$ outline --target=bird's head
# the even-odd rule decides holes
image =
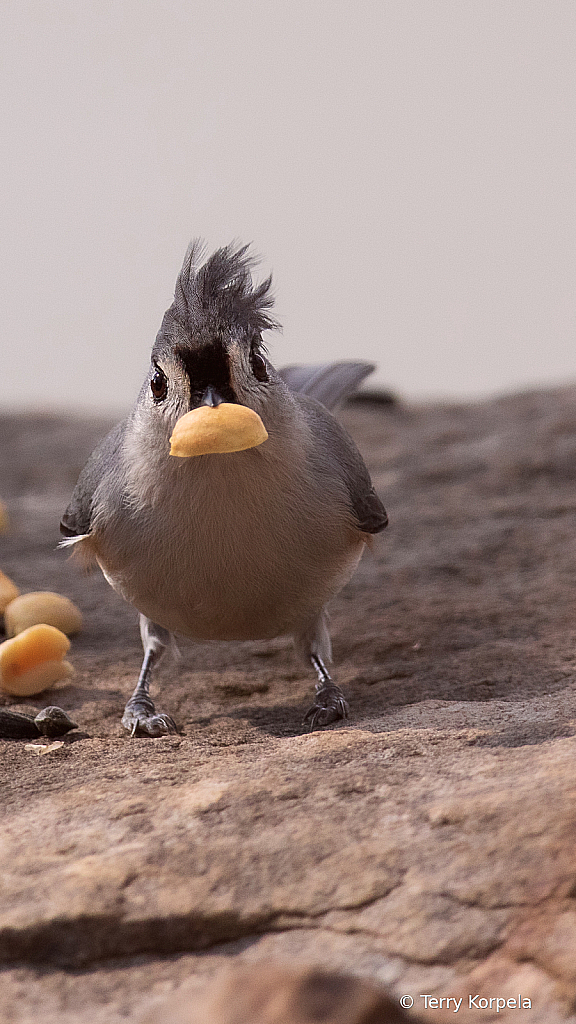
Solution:
[[[203,246],[195,240],[189,248],[176,283],[174,302],[166,312],[152,351],[151,366],[138,400],[138,413],[164,433],[174,431],[172,454],[182,456],[232,451],[255,446],[266,439],[266,405],[276,388],[284,391],[284,385],[268,360],[262,337],[264,331],[279,326],[269,312],[273,304],[270,277],[257,286],[253,284],[251,270],[257,261],[249,254],[247,246],[232,245],[219,249],[203,262]]]

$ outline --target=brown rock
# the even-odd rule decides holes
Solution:
[[[310,969],[296,970],[268,963],[226,972],[218,976],[205,992],[186,992],[187,986],[143,1016],[140,1024],[320,1024],[401,1024],[410,1020],[397,1001],[391,998],[381,989],[362,979],[341,974]]]
[[[135,613],[114,594],[98,573],[86,578],[56,549],[58,521],[80,467],[107,424],[38,417],[1,417],[0,473],[15,529],[2,539],[2,567],[25,590],[51,589],[70,595],[84,615],[85,628],[75,642],[76,677],[57,699],[79,727],[51,757],[34,757],[19,740],[1,741],[0,1022],[26,1024],[120,1024],[184,983],[199,994],[227,963],[254,966],[272,960],[294,968],[362,975],[416,1000],[411,1014],[422,1010],[418,994],[525,993],[533,1007],[522,1010],[522,1024],[556,1024],[576,1007],[574,896],[576,889],[575,548],[576,389],[566,389],[467,406],[357,408],[345,413],[390,511],[391,524],[332,607],[336,675],[351,704],[351,718],[340,727],[306,735],[300,723],[314,683],[284,640],[263,644],[182,646],[182,661],[163,665],[155,684],[159,705],[176,716],[181,736],[129,741],[118,724],[123,705],[134,684],[141,656]],[[34,715],[44,702],[7,698],[5,706]],[[438,1007],[435,1024],[465,1017]]]

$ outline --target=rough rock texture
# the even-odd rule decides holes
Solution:
[[[312,969],[288,969],[271,964],[258,964],[225,971],[200,995],[186,985],[181,986],[175,995],[159,1001],[153,1009],[145,1013],[138,1024],[405,1024],[410,1021],[397,999],[390,998],[378,987],[363,979]]]
[[[34,713],[46,704],[60,704],[80,727],[39,757],[24,741],[0,741],[2,767],[0,849],[0,1021],[12,1024],[115,1024],[140,1017],[183,983],[196,994],[227,965],[264,963],[335,970],[386,984],[396,997],[412,995],[413,1013],[435,1022],[493,1020],[553,1024],[576,1015],[576,389],[567,388],[467,406],[350,406],[342,416],[369,464],[392,521],[333,606],[335,673],[352,706],[348,724],[307,735],[300,726],[314,683],[285,642],[182,646],[180,661],[165,662],[159,673],[160,707],[175,716],[183,734],[174,738],[128,740],[118,722],[141,660],[135,615],[97,574],[86,577],[56,548],[58,521],[76,477],[106,423],[31,416],[1,419],[0,495],[8,506],[13,530],[0,539],[0,567],[24,590],[54,589],[75,600],[86,622],[69,655],[78,672],[71,686],[26,703],[6,698],[5,706]],[[494,1000],[492,1007],[467,1006],[470,995]],[[525,1006],[496,1008],[495,999],[518,1000]],[[457,1016],[446,1000],[464,998]]]

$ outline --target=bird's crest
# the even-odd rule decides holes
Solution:
[[[189,247],[176,283],[174,303],[169,312],[173,314],[185,328],[197,328],[207,323],[217,323],[236,326],[258,332],[279,327],[278,323],[269,313],[274,301],[271,291],[271,275],[258,285],[254,285],[251,271],[259,262],[258,258],[249,252],[249,245],[231,244],[216,250],[204,263],[205,245],[196,238]]]

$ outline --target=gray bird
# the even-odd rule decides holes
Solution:
[[[276,370],[269,361],[261,332],[278,326],[272,316],[271,277],[255,287],[251,273],[255,261],[245,245],[220,248],[203,263],[203,247],[196,240],[189,248],[176,284],[174,301],[165,314],[151,353],[151,366],[132,413],[103,439],[83,469],[61,524],[62,546],[72,545],[85,563],[96,561],[111,586],[139,611],[144,657],[138,682],[121,719],[130,734],[162,735],[177,728],[169,715],[157,711],[149,693],[152,670],[175,633],[200,641],[259,640],[288,635],[318,676],[315,699],[304,720],[312,729],[348,716],[348,707],[341,689],[332,681],[327,666],[332,659],[325,604],[348,582],[370,537],[387,526],[387,516],[355,444],[329,411],[375,368],[371,364],[349,362]],[[236,451],[216,443],[208,454],[170,455],[170,436],[190,419],[214,422],[233,405],[232,414],[260,417],[267,439]]]

